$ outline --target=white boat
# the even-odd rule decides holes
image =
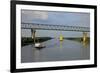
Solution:
[[[43,48],[46,47],[42,44],[40,43],[35,43],[35,48]]]

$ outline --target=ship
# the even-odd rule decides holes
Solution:
[[[45,46],[41,43],[35,43],[35,48],[42,49],[40,48],[45,48]]]

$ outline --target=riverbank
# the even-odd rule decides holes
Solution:
[[[34,44],[34,39],[33,39],[30,37],[24,37],[22,38],[21,39],[21,46],[24,46],[30,44]],[[35,40],[35,42],[39,42],[40,43],[53,39],[54,38],[48,37],[36,37]],[[81,37],[68,37],[63,39],[75,41],[78,42],[83,42],[83,38]],[[90,37],[87,37],[87,39],[86,43],[90,43]]]
[[[65,38],[63,39],[72,40],[78,42],[82,42],[83,40],[83,38],[81,37],[73,37],[75,38],[71,37],[73,38],[67,37],[69,38]],[[87,37],[87,41],[85,42],[90,43],[90,37]]]
[[[34,43],[34,39],[33,39],[30,37],[22,37],[21,40],[21,46],[24,46],[32,43],[33,45]],[[35,42],[41,42],[39,43],[44,42],[48,40],[53,39],[50,37],[36,37],[35,40]]]

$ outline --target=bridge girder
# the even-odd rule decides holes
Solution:
[[[88,27],[84,27],[76,26],[72,26],[58,25],[54,25],[42,24],[28,23],[21,23],[21,29],[29,29],[42,30],[53,30],[66,31],[71,31],[84,32],[90,32],[90,28]]]

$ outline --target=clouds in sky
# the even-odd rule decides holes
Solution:
[[[21,10],[21,22],[28,23],[37,23],[44,24],[57,25],[76,26],[86,27],[90,27],[90,14],[88,13],[81,13],[77,12],[79,13],[75,12],[61,12],[57,11],[59,12],[54,11],[56,12],[52,11],[42,11],[28,10]],[[51,31],[46,30],[46,32],[45,31],[37,30],[37,35],[42,36],[55,36],[53,35],[58,36],[61,32]],[[61,33],[65,36],[70,36],[68,37],[73,36],[82,36],[82,33],[81,35],[82,32],[68,32],[68,30],[66,34],[66,32],[63,32]],[[29,35],[28,36],[31,34],[31,32],[30,34],[28,29],[28,31],[26,30],[25,32],[25,30],[21,33],[25,36]],[[44,34],[41,34],[44,32],[45,33],[48,33],[43,35]]]
[[[48,13],[47,12],[39,11],[26,10],[23,10],[21,11],[22,15],[22,20],[23,22],[27,21],[28,23],[31,19],[31,21],[36,19],[45,20],[48,18]],[[25,19],[26,19],[27,20],[25,20]]]
[[[41,11],[27,10],[22,10],[21,13],[21,19],[22,17],[21,21],[25,23],[36,23],[45,24],[49,24],[54,25],[52,24],[57,25],[66,25],[70,26],[68,25],[75,26],[81,26],[85,27],[85,26],[89,27],[90,25],[90,14],[88,13],[81,13],[77,12],[79,13],[75,12],[61,12],[47,11]]]

